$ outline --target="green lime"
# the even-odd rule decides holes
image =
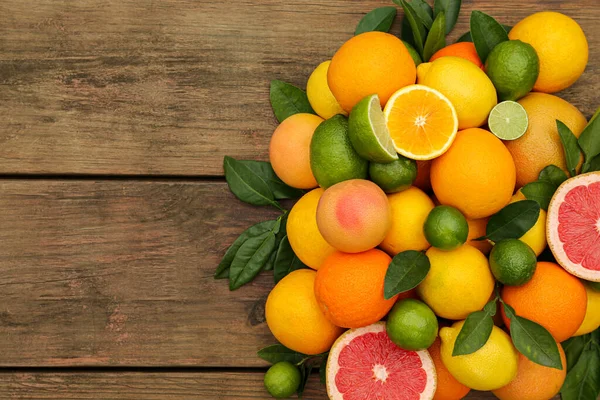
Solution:
[[[378,185],[383,190],[387,193],[393,193],[402,191],[408,189],[412,184],[416,178],[417,174],[417,166],[415,161],[399,155],[399,159],[387,164],[371,162],[369,166],[369,175],[372,181]]]
[[[264,377],[264,383],[267,390],[271,396],[278,399],[290,397],[297,391],[301,381],[301,375],[299,369],[291,363],[286,361],[282,361],[275,364],[269,368]]]
[[[424,234],[428,242],[433,246],[442,250],[453,250],[459,247],[465,243],[468,237],[469,227],[465,216],[457,209],[450,206],[442,205],[434,208],[429,214],[426,220],[423,228]]]
[[[586,281],[585,282],[591,289],[595,291],[600,292],[600,282],[596,282]]]
[[[386,124],[385,116],[381,108],[378,95],[374,94],[364,98],[355,105],[350,114],[348,119],[349,129],[349,138],[354,148],[361,157],[373,162],[388,163],[398,159],[398,155],[395,148]]]
[[[531,279],[536,269],[537,261],[535,252],[525,243],[517,239],[505,239],[496,243],[489,256],[490,268],[495,278],[500,282],[506,285],[513,286],[523,285]]]
[[[485,69],[488,76],[496,88],[498,95],[499,101],[510,100],[517,100],[531,91],[539,75],[539,61],[538,56],[534,48],[529,44],[516,40],[510,40],[501,43],[494,47],[486,60]]]
[[[438,322],[433,310],[422,301],[414,299],[404,299],[396,303],[388,315],[386,327],[387,333],[391,340],[398,346],[406,350],[414,351],[429,348],[436,339],[438,331]]]
[[[368,172],[368,161],[360,157],[352,146],[348,133],[348,121],[343,115],[336,115],[320,124],[316,129],[313,135],[310,146],[310,161],[311,169],[319,185],[325,189],[339,182],[352,179],[366,179]]]
[[[417,66],[423,62],[421,57],[415,48],[409,43],[405,41],[402,41],[412,58],[415,64],[415,66]]]
[[[514,101],[505,101],[496,105],[492,110],[488,118],[488,125],[492,133],[499,138],[503,140],[514,140],[519,138],[524,135],[528,127],[528,116],[526,110],[518,103]]]

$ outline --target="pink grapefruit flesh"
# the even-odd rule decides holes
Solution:
[[[386,326],[384,322],[379,322],[362,328],[352,329],[344,333],[332,346],[327,363],[327,391],[330,399],[335,400],[432,400],[435,393],[436,385],[436,376],[434,364],[427,350],[419,351],[409,351],[401,349],[390,340],[386,332]]]
[[[547,237],[549,245],[558,263],[566,270],[577,277],[590,281],[600,282],[600,172],[593,172],[574,177],[564,182],[557,190],[550,203],[547,218]]]

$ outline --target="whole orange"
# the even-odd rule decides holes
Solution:
[[[347,328],[356,328],[366,326],[378,321],[386,315],[395,303],[397,295],[388,300],[384,300],[384,281],[386,272],[391,259],[386,253],[377,249],[372,249],[365,252],[352,254],[339,252],[332,253],[324,262],[317,273],[314,289],[316,298],[325,316],[335,325]]]
[[[271,138],[269,150],[269,158],[274,171],[281,180],[292,187],[303,189],[310,189],[318,186],[310,166],[310,144],[314,131],[323,119],[316,115],[304,113],[299,113],[286,118],[275,130]]]
[[[549,165],[553,164],[566,171],[566,163],[563,149],[557,129],[556,120],[560,120],[567,125],[578,138],[587,123],[586,118],[578,109],[566,101],[556,96],[543,93],[531,93],[518,101],[528,113],[529,123],[526,133],[518,139],[505,142],[506,146],[512,155],[515,163],[517,175],[517,186],[521,187],[537,179],[542,169]]]
[[[562,365],[562,370],[546,367],[533,362],[526,358],[523,354],[519,354],[517,377],[507,385],[499,389],[493,391],[493,394],[501,400],[529,400],[550,399],[558,394],[565,379],[567,370],[565,353],[560,343],[557,343],[560,354]]]
[[[402,41],[393,35],[382,32],[373,31],[360,34],[353,37],[343,44],[333,57],[328,72],[328,86],[343,109],[348,112],[363,98],[368,95],[378,94],[382,108],[395,91],[416,82],[416,68],[413,60]]]
[[[431,168],[431,182],[434,193],[442,204],[456,207],[469,219],[477,219],[487,217],[495,213],[508,204],[515,188],[515,166],[511,155],[504,144],[498,138],[488,131],[478,128],[472,128],[458,132],[455,141],[446,153],[433,160]]]
[[[550,262],[538,262],[535,273],[530,281],[521,286],[504,286],[502,293],[502,300],[514,308],[517,315],[536,322],[546,328],[559,343],[571,337],[577,330],[583,321],[585,316],[587,305],[587,296],[585,287],[580,280],[567,272],[557,264]],[[510,329],[510,321],[502,309],[503,320]]]
[[[480,68],[484,68],[483,64],[480,59],[477,53],[475,46],[472,42],[460,42],[447,46],[439,50],[430,58],[429,63],[441,57],[448,56],[453,56],[463,58],[467,60],[472,62]]]
[[[433,400],[459,400],[466,396],[470,390],[470,388],[462,384],[455,379],[446,368],[442,361],[440,353],[441,341],[439,336],[428,349],[428,351],[434,363],[437,375],[437,386]]]

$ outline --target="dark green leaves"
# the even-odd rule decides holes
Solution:
[[[310,113],[315,114],[308,100],[306,93],[301,89],[297,87],[279,80],[272,80],[270,88],[270,100],[275,115],[278,121],[281,122],[290,116],[299,113]]]
[[[444,12],[440,12],[437,16],[432,25],[424,46],[423,55],[423,59],[428,62],[432,55],[446,45],[445,36],[445,16]]]
[[[567,126],[560,120],[556,120],[558,131],[563,147],[566,159],[567,168],[569,172],[572,177],[576,175],[576,170],[580,160],[581,156],[581,151],[580,151],[577,138]]]
[[[519,352],[526,356],[530,360],[541,365],[557,369],[563,368],[559,351],[556,342],[550,333],[542,326],[534,322],[516,315],[514,309],[506,303],[503,303],[504,311],[510,320],[510,333],[513,343]]]
[[[457,337],[454,347],[452,355],[455,356],[470,354],[478,350],[485,345],[493,329],[494,324],[493,317],[496,313],[496,298],[484,306],[484,310],[471,313],[467,318]]]
[[[588,334],[571,338],[562,344],[566,355],[568,368],[568,373],[561,391],[561,396],[563,400],[579,400],[596,399],[600,394],[600,328]]]
[[[417,15],[417,13],[410,3],[405,0],[393,0],[393,2],[403,7],[404,13],[404,17],[406,21],[407,19],[409,25],[412,32],[412,44],[414,44],[419,54],[423,53],[425,39],[427,32],[426,27],[422,21]],[[405,41],[408,37],[403,37]],[[405,32],[403,31],[403,36]]]
[[[390,29],[397,14],[397,11],[396,7],[388,6],[390,7],[382,7],[374,9],[365,15],[358,24],[355,31],[355,35],[357,35],[366,32],[375,31],[388,32]]]
[[[385,299],[389,299],[398,294],[414,288],[424,280],[430,268],[430,263],[428,258],[424,253],[412,250],[399,253],[394,257],[387,270],[384,283],[384,295]]]
[[[540,211],[540,206],[537,202],[530,200],[525,200],[509,204],[497,213],[492,216],[489,221],[486,228],[486,238],[495,242],[505,239],[517,239],[524,235],[530,229],[536,224]]]
[[[547,210],[549,206],[550,201],[555,192],[557,188],[553,183],[547,181],[540,180],[532,182],[525,185],[521,190],[523,194],[528,200],[532,200],[537,202],[542,209]]]
[[[236,160],[228,156],[225,156],[223,166],[227,182],[231,191],[241,200],[253,205],[272,205],[280,209],[279,204],[275,201],[273,193],[271,189],[264,179],[260,176],[252,169],[242,162]]]
[[[459,39],[457,39],[456,43],[461,42],[473,42],[472,36],[471,35],[471,31],[467,31],[467,32],[460,36]],[[512,26],[504,25],[502,25],[502,26],[508,34],[512,28]]]
[[[492,49],[501,42],[509,40],[506,30],[492,17],[480,11],[473,11],[470,20],[470,30],[472,38],[478,54],[482,62],[484,63]]]
[[[282,240],[277,251],[274,266],[274,270],[273,274],[275,283],[277,283],[284,277],[294,270],[305,268],[309,268],[295,255],[286,235]]]
[[[418,18],[423,24],[427,30],[431,29],[433,21],[433,11],[430,5],[424,0],[413,0],[408,3],[410,4],[415,11]]]
[[[280,344],[268,346],[258,351],[257,353],[260,358],[272,364],[279,363],[277,362],[287,361],[295,365],[304,361],[308,356],[304,354],[296,352]]]
[[[597,118],[600,112],[600,107],[594,115],[581,134],[578,140],[579,147],[581,148],[585,156],[585,161],[581,172],[584,173],[592,171],[591,166],[593,160],[600,155],[600,118]]]
[[[434,14],[436,18],[441,13],[445,13],[445,35],[451,32],[457,21],[459,14],[461,6],[461,0],[434,0]]]
[[[283,182],[275,173],[270,163],[269,162],[249,160],[237,160],[237,162],[243,164],[262,179],[267,185],[273,194],[275,199],[293,199],[301,197],[304,193],[302,190],[290,187]]]
[[[539,175],[538,180],[548,182],[553,184],[557,188],[568,178],[566,174],[563,170],[558,167],[554,165],[549,165],[542,170]]]

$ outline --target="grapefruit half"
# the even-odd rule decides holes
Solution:
[[[547,241],[557,261],[562,267],[573,275],[589,281],[600,282],[600,172],[592,172],[571,178],[561,184],[555,193],[549,205],[547,219]]]
[[[432,359],[426,350],[418,351],[409,351],[401,349],[390,340],[386,332],[386,326],[383,321],[365,327],[349,330],[339,337],[332,347],[329,356],[326,369],[328,395],[331,400],[382,400],[386,399],[409,400],[432,400],[435,393],[436,387],[436,376],[435,369]]]

